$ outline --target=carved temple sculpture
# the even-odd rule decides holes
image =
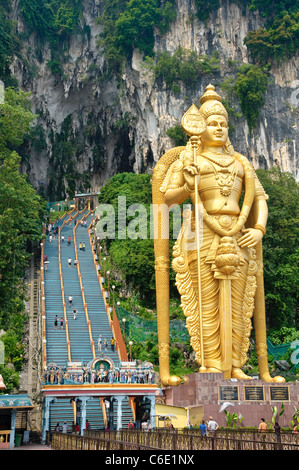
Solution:
[[[201,105],[199,109],[193,104],[183,117],[181,124],[189,139],[186,147],[176,147],[166,152],[155,166],[152,183],[154,213],[156,290],[160,375],[162,385],[179,385],[180,378],[169,374],[169,278],[170,270],[168,229],[168,209],[189,200],[191,209],[185,210],[180,232],[173,248],[172,266],[176,274],[176,285],[181,296],[181,303],[190,337],[190,342],[200,366],[199,372],[224,373],[224,378],[251,379],[240,369],[246,364],[253,319],[260,378],[267,382],[283,382],[283,377],[270,377],[268,366],[262,258],[262,239],[266,232],[267,214],[267,197],[252,166],[246,158],[235,151],[228,137],[228,115],[213,85],[208,85],[200,101]],[[161,207],[167,208],[167,214],[163,211]]]

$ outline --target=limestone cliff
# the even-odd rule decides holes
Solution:
[[[151,170],[162,154],[175,145],[166,134],[167,129],[177,124],[192,102],[196,103],[210,80],[223,96],[223,91],[217,88],[232,71],[228,64],[233,62],[247,63],[249,59],[247,48],[242,41],[249,30],[257,30],[264,23],[258,12],[243,12],[237,4],[227,0],[220,1],[221,7],[204,23],[194,17],[190,21],[190,14],[196,10],[192,0],[177,0],[177,17],[166,34],[155,33],[155,52],[174,51],[181,46],[209,56],[217,52],[220,60],[218,72],[211,77],[200,78],[194,88],[183,86],[177,94],[156,80],[150,68],[144,66],[142,56],[137,49],[119,77],[107,78],[104,53],[97,45],[97,38],[102,29],[97,20],[103,9],[104,0],[85,0],[82,22],[88,25],[88,34],[73,34],[67,44],[67,59],[63,64],[63,76],[54,75],[46,64],[51,58],[49,45],[40,43],[36,34],[32,33],[24,43],[21,58],[15,58],[11,71],[17,76],[21,89],[32,92],[32,110],[38,114],[36,140],[30,150],[30,158],[24,161],[23,168],[28,174],[34,186],[53,199],[65,198],[69,191],[101,186],[112,174],[122,171],[146,172]],[[282,65],[271,69],[271,80],[267,88],[266,103],[261,111],[258,123],[250,135],[245,118],[241,116],[235,121],[231,139],[235,148],[249,158],[256,168],[269,168],[277,162],[284,171],[289,171],[299,177],[296,150],[298,139],[298,111],[299,95],[298,56]],[[22,20],[17,0],[15,0],[12,16],[19,32],[26,32],[26,26]]]

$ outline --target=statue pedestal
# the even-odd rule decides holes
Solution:
[[[230,413],[240,413],[244,418],[242,422],[242,426],[258,426],[261,418],[271,421],[272,417],[272,412],[271,407],[277,406],[279,415],[281,408],[281,404],[283,403],[285,410],[283,414],[279,419],[279,425],[288,427],[294,413],[294,406],[299,407],[299,383],[267,383],[261,380],[238,380],[234,379],[224,380],[224,374],[204,373],[195,373],[185,376],[184,384],[174,387],[168,387],[164,389],[165,399],[165,404],[190,409],[190,420],[193,424],[200,424],[201,419],[208,420],[209,416],[213,416],[220,426],[225,426],[226,424],[224,412],[219,410],[224,403],[230,402],[232,404],[225,409]],[[194,412],[192,415],[192,408]]]

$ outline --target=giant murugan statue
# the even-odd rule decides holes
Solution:
[[[184,212],[185,216],[179,235],[174,245],[172,266],[176,274],[176,284],[181,297],[181,305],[185,316],[191,344],[200,367],[199,372],[224,373],[224,378],[251,379],[241,370],[247,360],[253,316],[260,378],[267,382],[284,381],[281,377],[271,378],[268,368],[262,256],[262,239],[266,232],[267,214],[267,197],[250,162],[243,156],[235,151],[228,137],[228,114],[213,86],[209,85],[200,100],[201,105],[199,109],[193,104],[182,118],[182,126],[190,139],[185,147],[176,147],[166,152],[155,166],[152,183],[154,207],[170,206],[181,204],[190,198],[193,208]],[[156,210],[154,214],[155,238],[154,242],[155,254],[156,288],[160,375],[163,385],[178,385],[181,379],[169,373],[169,239],[163,231],[168,222],[163,211]]]

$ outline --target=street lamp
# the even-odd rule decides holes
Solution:
[[[108,293],[110,297],[109,286],[109,278],[110,272],[108,269],[107,273],[108,281]]]
[[[114,295],[115,289],[115,285],[112,285],[113,293],[113,307],[114,305]]]
[[[132,347],[133,343],[130,339],[129,343],[130,349],[130,362],[132,362]]]
[[[100,267],[102,264],[102,259],[101,261],[102,251],[102,246],[99,246],[100,256]]]
[[[126,319],[124,318],[122,319],[123,327],[123,336],[125,336],[125,325]]]

